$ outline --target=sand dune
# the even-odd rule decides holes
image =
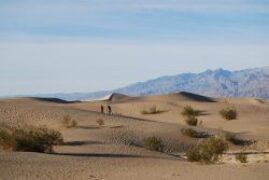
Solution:
[[[0,100],[0,121],[13,125],[20,123],[26,123],[34,125],[42,125],[59,130],[63,134],[64,144],[55,147],[55,154],[45,154],[25,152],[0,152],[0,174],[2,179],[133,179],[233,179],[269,179],[269,173],[269,155],[260,153],[269,151],[269,120],[269,102],[243,98],[234,99],[210,98],[184,92],[167,95],[136,97],[131,97],[120,94],[113,94],[105,100],[86,102],[67,102],[56,99],[32,98],[21,98]],[[196,130],[214,134],[218,134],[228,131],[236,134],[242,138],[258,140],[256,144],[243,150],[258,153],[249,155],[250,162],[243,166],[234,160],[233,152],[240,152],[244,147],[234,145],[230,145],[230,154],[224,156],[221,164],[208,166],[187,162],[183,155],[185,150],[200,140],[184,136],[180,133],[180,129],[186,127],[181,112],[186,105],[190,105],[201,112],[198,118],[202,123]],[[146,150],[143,146],[144,139],[151,136],[155,136],[162,139],[165,147],[163,153]],[[220,118],[219,111],[226,106],[235,106],[239,114],[238,119],[230,121]],[[76,128],[67,128],[63,126],[62,120],[65,115],[69,115],[79,123]],[[99,113],[100,105],[111,105],[114,116]],[[140,112],[155,106],[159,113],[146,115]],[[101,119],[105,122],[103,126],[98,126],[97,119]]]

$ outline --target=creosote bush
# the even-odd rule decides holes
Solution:
[[[189,137],[194,138],[205,138],[209,137],[209,134],[204,132],[199,132],[191,128],[182,128],[181,131],[182,134]]]
[[[191,126],[197,126],[198,122],[197,116],[199,115],[198,111],[194,109],[190,106],[185,106],[181,114],[183,115],[181,116],[183,116],[186,123]]]
[[[185,106],[183,109],[182,114],[181,112],[182,116],[188,116],[186,117],[190,116],[194,116],[194,117],[199,115],[198,111],[196,110],[191,106]]]
[[[77,125],[77,124],[76,120],[72,119],[73,118],[69,115],[67,115],[63,117],[62,123],[66,128],[70,128],[78,126]]]
[[[0,151],[1,149],[4,150],[13,150],[16,146],[16,142],[14,137],[13,136],[11,131],[6,128],[1,127],[0,130]]]
[[[193,126],[197,126],[198,122],[198,119],[194,116],[187,116],[186,118],[185,116],[185,121],[188,125]]]
[[[195,130],[191,128],[182,128],[181,131],[182,134],[186,136],[196,138],[197,137],[199,133]]]
[[[156,114],[160,111],[158,111],[156,106],[154,106],[150,107],[150,108],[146,110],[142,110],[141,113],[142,114],[146,115],[149,114]]]
[[[220,114],[224,119],[229,120],[233,120],[237,118],[238,114],[237,113],[237,109],[236,111],[235,107],[227,107],[223,109],[220,111]]]
[[[214,163],[215,163],[219,160],[219,156],[223,154],[224,152],[228,150],[228,144],[223,138],[219,137],[210,137],[209,139],[205,140],[193,147],[188,151],[187,151],[186,155],[189,161],[194,162],[199,162],[207,164]]]
[[[247,163],[247,155],[243,154],[244,153],[240,153],[236,155],[235,158],[236,160],[242,163]]]
[[[153,151],[157,151],[161,152],[163,151],[163,147],[164,147],[161,139],[158,138],[153,136],[154,137],[149,137],[144,140],[144,147],[149,150]]]
[[[104,126],[104,124],[105,124],[103,119],[97,119],[96,121],[99,126]]]
[[[13,136],[15,137],[16,141],[16,150],[21,151],[25,151],[44,152],[52,152],[52,147],[63,142],[63,139],[61,133],[52,129],[47,129],[49,128],[41,127],[25,126],[21,128],[16,128],[13,132]]]
[[[59,144],[63,142],[63,139],[61,133],[55,130],[46,128],[44,127],[36,127],[28,125],[20,125],[22,126],[14,127],[9,127],[5,129],[7,130],[1,130],[0,136],[0,147],[3,147],[3,149],[8,148],[15,151],[19,151],[40,152],[52,152],[53,150],[53,145],[55,145]]]

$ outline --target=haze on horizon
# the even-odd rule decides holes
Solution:
[[[0,0],[0,88],[0,96],[4,96],[20,94],[32,94],[66,92],[88,92],[116,88],[138,81],[142,81],[164,75],[169,75],[187,72],[199,72],[209,69],[223,68],[230,70],[236,70],[256,67],[269,66],[269,2],[264,0],[176,0],[139,0],[135,1],[127,0],[105,0],[101,1],[93,0],[89,1],[81,0],[76,1],[64,0],[47,1],[25,0],[16,0],[12,1]]]

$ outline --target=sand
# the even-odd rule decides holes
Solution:
[[[107,100],[69,103],[52,99],[18,98],[0,100],[0,121],[13,125],[23,123],[46,126],[60,131],[64,138],[64,144],[54,147],[55,152],[50,154],[26,152],[0,152],[0,179],[101,179],[108,180],[143,179],[147,180],[160,179],[164,180],[183,179],[193,179],[206,180],[211,179],[238,180],[269,179],[269,155],[265,152],[269,152],[269,102],[248,98],[233,98],[229,99],[219,98],[205,98],[184,93],[166,95],[142,97],[130,97],[119,94],[115,94]],[[196,129],[216,134],[226,131],[232,132],[243,138],[256,140],[258,142],[248,147],[230,145],[230,150],[223,156],[218,164],[212,165],[204,165],[188,162],[184,156],[185,150],[200,140],[184,136],[180,133],[180,129],[186,126],[181,111],[185,105],[190,105],[204,113],[197,118],[203,123]],[[144,139],[151,136],[161,138],[165,146],[164,152],[156,152],[147,150],[143,147]],[[230,121],[220,118],[219,111],[226,106],[235,106],[239,114],[238,119]],[[69,115],[79,123],[76,128],[67,128],[63,126],[62,120],[65,115]],[[243,151],[248,155],[248,163],[242,164],[234,159],[235,153]],[[105,106],[110,105],[114,115],[99,114],[101,104]],[[143,115],[140,111],[149,109],[155,106],[161,113],[150,115]],[[97,124],[98,118],[104,121],[103,127]]]

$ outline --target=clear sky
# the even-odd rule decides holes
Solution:
[[[29,94],[67,92],[86,92],[117,88],[135,82],[149,79],[164,75],[171,75],[186,72],[199,72],[209,69],[223,68],[233,70],[255,67],[269,66],[269,0],[119,0],[0,0],[0,96],[19,94]]]

